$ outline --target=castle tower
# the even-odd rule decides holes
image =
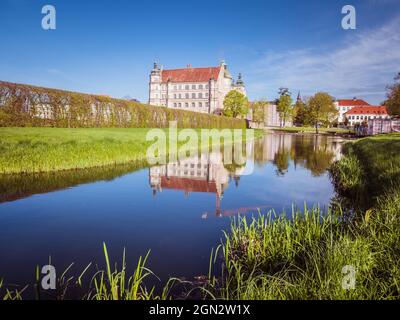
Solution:
[[[162,83],[161,75],[161,71],[159,67],[158,66],[157,62],[154,62],[153,68],[150,74],[149,87],[149,104],[154,105],[160,105],[161,99],[161,81]]]
[[[242,81],[242,77],[241,73],[239,73],[238,78],[235,85],[235,89],[240,92],[246,96],[247,95],[246,92],[243,80]]]

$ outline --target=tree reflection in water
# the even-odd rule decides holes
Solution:
[[[276,168],[276,174],[281,177],[288,173],[292,161],[295,167],[300,166],[310,171],[313,176],[320,176],[324,174],[331,163],[340,158],[342,139],[328,136],[310,135],[280,134],[267,134],[262,138],[247,143],[243,146],[242,155],[245,160],[245,164],[225,163],[223,153],[210,157],[219,160],[212,166],[214,179],[223,181],[216,186],[221,185],[220,194],[226,188],[229,180],[234,182],[237,188],[241,177],[245,174],[251,174],[252,169],[248,170],[249,164],[254,163],[257,167],[262,167],[268,163],[272,163]],[[65,171],[28,175],[0,175],[0,202],[12,201],[27,197],[35,194],[51,192],[67,188],[81,184],[113,179],[147,167],[146,161],[129,164],[94,168],[90,169]],[[188,189],[193,188],[193,176],[186,176],[180,188],[185,189],[185,184],[188,184]],[[186,160],[184,165],[194,168],[195,164],[188,164]],[[206,181],[210,181],[210,177],[205,176]],[[207,168],[211,168],[209,162]]]

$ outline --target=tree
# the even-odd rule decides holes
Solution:
[[[383,104],[387,107],[389,114],[393,115],[400,115],[400,71],[394,79],[396,83],[388,87],[387,98],[387,99]]]
[[[338,114],[338,112],[334,104],[334,100],[329,94],[322,92],[318,92],[313,97],[309,98],[307,105],[308,105],[310,122],[314,125],[317,133],[318,133],[318,126],[322,124],[327,126],[335,120]]]
[[[295,105],[293,109],[293,121],[296,125],[301,126],[306,126],[310,124],[309,120],[308,111],[307,105],[301,100],[298,100]]]
[[[286,124],[286,122],[290,117],[292,113],[292,102],[291,94],[287,88],[281,88],[280,87],[279,92],[280,97],[276,100],[277,110],[279,113],[281,120],[281,125],[283,128]]]
[[[224,105],[223,114],[226,116],[235,118],[239,116],[246,116],[249,110],[249,103],[247,97],[241,93],[235,90],[231,90],[225,97],[223,104]]]
[[[268,105],[268,102],[264,100],[259,100],[261,101],[256,101],[251,105],[252,113],[252,120],[256,122],[261,123],[265,122],[266,118],[266,109]]]

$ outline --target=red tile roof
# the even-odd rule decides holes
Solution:
[[[337,100],[340,106],[368,106],[369,104],[369,103],[361,99],[341,99]]]
[[[184,69],[162,70],[162,82],[167,82],[168,78],[171,82],[206,82],[210,80],[210,78],[214,78],[216,80],[218,77],[221,67],[193,68],[189,67]]]
[[[215,181],[211,181],[196,179],[185,178],[173,177],[169,177],[161,176],[161,184],[162,188],[168,189],[183,190],[187,192],[204,192],[217,193],[217,190]]]
[[[361,114],[373,114],[386,115],[388,114],[387,110],[385,106],[372,106],[368,105],[366,106],[358,106],[351,109],[347,112],[345,113],[346,115]]]

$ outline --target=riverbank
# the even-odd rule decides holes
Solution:
[[[360,139],[351,143],[347,143],[343,148],[344,158],[340,161],[334,164],[331,169],[331,175],[342,206],[350,210],[359,211],[364,211],[374,207],[382,196],[386,194],[400,189],[400,134],[394,132],[393,134],[381,135]]]
[[[65,128],[0,128],[0,174],[48,172],[63,170],[82,169],[117,164],[121,164],[146,160],[146,151],[154,142],[146,140],[146,134],[151,129],[139,128],[135,129],[115,128],[69,129]],[[260,130],[255,130],[254,137],[260,137],[264,133]],[[162,129],[166,134],[169,129]]]
[[[270,130],[279,132],[294,133],[315,134],[316,134],[316,131],[314,127],[285,127],[283,128],[270,128]],[[336,128],[319,128],[319,134],[340,135],[353,135],[354,131],[348,129]]]
[[[224,274],[222,282],[213,277],[207,287],[211,297],[233,299],[400,299],[400,221],[399,217],[400,207],[400,134],[393,134],[367,138],[346,145],[343,158],[332,166],[331,174],[340,198],[345,201],[334,203],[328,213],[324,215],[318,208],[310,209],[305,208],[303,212],[294,211],[291,217],[276,216],[272,213],[266,216],[262,215],[249,221],[243,218],[233,221],[230,232],[226,234],[221,246],[224,258]],[[350,207],[342,208],[341,203],[357,205]]]

